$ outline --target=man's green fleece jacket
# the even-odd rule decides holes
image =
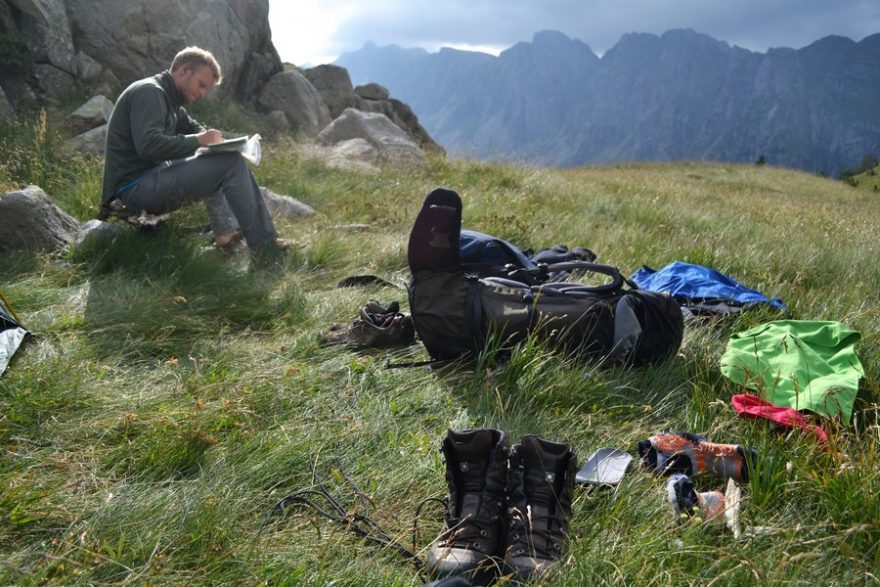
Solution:
[[[134,82],[118,98],[109,122],[106,145],[102,200],[105,204],[115,198],[119,189],[132,184],[146,172],[165,161],[190,156],[199,148],[197,135],[206,129],[190,117],[183,106],[183,98],[177,89],[169,72],[165,72]]]

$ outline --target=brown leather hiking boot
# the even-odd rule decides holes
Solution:
[[[506,435],[502,431],[493,429],[477,429],[457,432],[450,429],[440,448],[445,456],[446,478],[449,490],[443,533],[431,544],[428,554],[428,567],[434,575],[439,577],[464,574],[472,576],[496,567],[503,543],[505,491],[507,483],[507,467],[508,447]]]
[[[507,546],[504,557],[505,566],[522,581],[542,573],[563,554],[567,543],[577,465],[577,458],[568,445],[551,442],[528,434],[510,450],[510,479],[508,489],[508,521]]]
[[[347,324],[335,324],[326,332],[319,333],[318,341],[323,344],[348,344],[356,348],[375,348],[408,345],[415,341],[415,332],[411,316],[401,313],[399,302],[393,301],[386,307],[374,300],[370,300],[360,311],[358,317]]]

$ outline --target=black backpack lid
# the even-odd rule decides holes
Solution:
[[[424,270],[434,270],[461,267],[460,243],[462,203],[460,198],[456,192],[439,187],[428,194],[412,228],[408,246],[408,261],[412,274]]]

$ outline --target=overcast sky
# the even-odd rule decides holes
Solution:
[[[282,59],[302,66],[333,62],[342,52],[357,50],[368,40],[380,45],[395,44],[405,47],[421,47],[434,52],[442,46],[480,50],[496,54],[520,41],[530,41],[535,32],[548,29],[557,30],[586,43],[598,54],[602,54],[628,32],[662,33],[672,28],[690,28],[747,49],[763,52],[772,47],[802,47],[829,34],[845,35],[857,41],[880,30],[880,0],[270,0],[270,20],[274,43]]]

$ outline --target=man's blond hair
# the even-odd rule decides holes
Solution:
[[[171,67],[171,73],[182,67],[188,65],[193,68],[201,66],[205,66],[209,67],[213,75],[215,83],[219,85],[222,80],[222,75],[220,66],[216,59],[210,52],[195,46],[191,46],[185,48],[177,53],[172,62]]]

